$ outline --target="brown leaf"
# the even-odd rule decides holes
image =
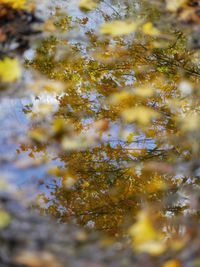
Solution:
[[[16,263],[27,266],[28,267],[42,267],[46,266],[51,267],[61,267],[61,265],[56,257],[48,252],[44,252],[28,251],[24,251],[22,252],[16,256],[15,261],[16,259]]]

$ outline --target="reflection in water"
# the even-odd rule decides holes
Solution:
[[[71,5],[66,1],[52,1],[49,14],[49,19],[44,28],[46,30],[36,46],[35,53],[25,53],[25,67],[32,71],[37,79],[25,86],[35,92],[34,97],[12,101],[7,113],[4,100],[0,107],[5,113],[1,115],[2,137],[15,143],[9,144],[3,141],[1,148],[3,156],[12,160],[12,163],[6,163],[4,169],[9,169],[15,176],[17,183],[30,185],[30,180],[39,186],[38,206],[44,212],[55,216],[64,222],[75,218],[78,223],[101,230],[107,230],[111,233],[117,233],[119,229],[129,224],[135,219],[135,215],[142,207],[151,205],[160,211],[161,222],[166,214],[175,215],[189,212],[188,202],[183,199],[189,196],[191,188],[197,187],[199,145],[198,141],[199,133],[198,127],[199,118],[197,114],[199,92],[197,91],[200,73],[197,61],[199,54],[188,51],[186,39],[181,25],[173,26],[174,20],[166,22],[166,16],[162,18],[159,4],[152,7],[145,1],[135,1],[134,12],[128,4],[120,5],[113,3],[101,3],[96,11],[82,13],[75,4]],[[156,34],[152,24],[147,34],[140,30],[136,33],[121,37],[99,35],[98,27],[102,22],[127,17],[140,21],[145,12],[144,24],[151,18],[162,34]],[[7,133],[7,128],[11,129],[10,123],[14,127],[10,137]],[[43,11],[45,2],[37,6]],[[3,154],[9,150],[9,155]]]

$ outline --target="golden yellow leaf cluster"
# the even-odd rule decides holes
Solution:
[[[148,253],[152,255],[158,255],[162,254],[165,250],[166,248],[164,243],[162,239],[162,236],[159,231],[158,233],[155,229],[152,223],[149,212],[144,210],[141,210],[138,215],[137,222],[130,228],[129,232],[131,236],[133,239],[133,248],[139,252],[144,252]]]
[[[16,0],[18,1],[14,0],[0,0],[0,4],[5,4],[11,6],[13,8],[18,9],[22,9],[24,8],[27,1],[28,0]]]
[[[79,8],[85,11],[90,11],[96,8],[97,4],[97,2],[93,0],[81,0],[79,3]]]
[[[177,10],[178,9],[184,4],[186,3],[186,0],[166,0],[166,4],[167,10],[171,11],[172,12],[176,12]]]
[[[136,31],[138,24],[134,22],[124,21],[116,20],[114,21],[108,22],[102,25],[100,29],[100,33],[105,34],[111,35],[113,36],[117,36],[129,34]]]
[[[5,227],[10,223],[11,219],[10,215],[5,211],[4,210],[0,210],[0,229],[4,228]]]
[[[164,263],[162,267],[181,267],[181,263],[177,260],[173,259],[174,260],[170,260]]]
[[[148,35],[155,37],[156,37],[160,35],[160,31],[155,27],[153,25],[151,22],[148,22],[144,24],[143,27],[143,32]]]
[[[13,59],[7,57],[0,61],[0,80],[3,82],[13,82],[20,78],[21,76],[21,68],[19,63],[17,59]]]
[[[140,107],[134,107],[126,109],[122,112],[122,118],[127,122],[137,122],[143,125],[147,125],[150,123],[151,119],[155,118],[159,118],[159,113],[148,107],[142,106],[138,106]]]

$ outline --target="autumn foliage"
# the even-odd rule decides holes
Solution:
[[[45,166],[45,174],[40,181],[46,189],[38,192],[34,205],[41,213],[53,215],[62,223],[72,221],[87,228],[105,233],[111,238],[127,238],[126,246],[131,247],[135,258],[144,255],[156,261],[155,266],[170,267],[198,266],[200,259],[198,255],[199,243],[199,156],[200,146],[199,81],[200,75],[198,38],[200,1],[156,1],[106,1],[82,0],[75,4],[76,12],[72,14],[58,6],[46,20],[39,25],[41,34],[35,40],[30,40],[35,54],[30,58],[8,48],[0,60],[0,78],[4,88],[10,90],[24,78],[25,70],[32,73],[32,82],[22,82],[25,89],[35,96],[34,103],[26,104],[23,109],[29,121],[28,131],[25,140],[20,140],[17,152],[19,156],[28,152],[30,161],[27,167],[23,162],[17,163],[23,168]],[[13,9],[24,9],[29,2],[0,0],[1,4]],[[45,101],[43,95],[50,95],[53,101]]]

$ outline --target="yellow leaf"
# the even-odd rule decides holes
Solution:
[[[22,9],[24,8],[27,1],[28,0],[0,0],[0,4],[5,4],[11,6],[13,8],[18,9]]]
[[[166,248],[163,242],[159,241],[151,241],[147,242],[138,246],[137,249],[138,252],[145,252],[150,254],[154,256],[156,256],[160,255],[164,252]]]
[[[181,267],[181,263],[177,260],[168,260],[170,261],[165,262],[162,267]]]
[[[10,215],[5,211],[4,210],[0,210],[0,229],[4,228],[10,223],[11,219]]]
[[[79,149],[83,145],[80,139],[79,138],[75,138],[74,136],[74,138],[64,137],[62,141],[62,148],[68,150],[74,150]]]
[[[130,143],[133,141],[135,136],[134,133],[130,133],[127,137],[127,142]]]
[[[20,251],[15,257],[15,261],[18,266],[40,267],[48,266],[55,267],[61,267],[61,263],[60,263],[58,258],[53,255],[49,252],[43,251],[40,252],[24,250],[22,251]]]
[[[79,3],[79,8],[86,11],[90,11],[94,9],[95,7],[96,9],[97,3],[97,2],[93,0],[81,0]]]
[[[91,184],[87,181],[86,181],[80,186],[83,188],[88,188],[90,185]]]
[[[187,241],[186,237],[185,239],[181,238],[182,239],[171,239],[170,242],[171,240],[170,245],[170,247],[174,250],[180,250],[186,245]]]
[[[54,134],[58,134],[68,131],[68,126],[65,121],[65,120],[61,118],[58,118],[54,119],[54,120],[52,124],[52,127]]]
[[[80,136],[69,137],[67,136],[63,137],[61,144],[62,148],[65,150],[69,150],[73,151],[74,150],[85,149],[91,145],[92,145],[92,139],[91,142],[87,142],[90,141],[86,139],[85,136],[80,135]]]
[[[167,10],[171,12],[176,12],[185,2],[186,4],[186,0],[166,0],[166,6]]]
[[[121,113],[123,119],[127,122],[137,122],[143,125],[148,125],[153,118],[157,118],[159,117],[159,113],[150,108],[143,106],[139,106],[141,107],[137,107],[129,108],[123,111],[122,114]]]
[[[200,115],[196,113],[192,113],[194,114],[189,114],[185,116],[186,117],[180,119],[181,123],[182,123],[181,127],[183,131],[195,131],[199,129],[200,121]]]
[[[44,30],[50,32],[55,32],[56,30],[56,26],[55,26],[53,21],[49,19],[50,20],[47,20],[44,24]]]
[[[48,169],[48,174],[57,176],[61,176],[62,173],[60,168],[56,166],[52,166],[52,167]]]
[[[129,233],[133,239],[133,247],[139,252],[146,252],[152,255],[158,255],[162,254],[165,250],[165,245],[162,240],[159,232],[155,231],[152,222],[150,218],[150,214],[146,211],[140,211],[138,215],[137,222],[129,229]]]
[[[86,232],[81,230],[79,231],[77,231],[75,235],[77,235],[75,237],[77,241],[81,242],[85,242],[88,238],[88,236]]]
[[[117,36],[129,34],[136,31],[138,24],[133,22],[125,21],[124,21],[117,20],[113,21],[103,24],[100,29],[100,33],[105,34],[111,35],[113,36]]]
[[[160,35],[160,31],[156,28],[155,28],[151,22],[148,22],[144,24],[142,29],[144,33],[151,36],[156,37]]]
[[[135,244],[137,245],[145,243],[145,242],[154,240],[157,236],[157,234],[155,230],[149,217],[149,213],[146,211],[140,211],[137,217],[137,222],[130,228],[129,232],[130,234],[134,239]]]
[[[4,82],[13,82],[19,78],[21,77],[21,68],[19,62],[18,63],[17,59],[12,59],[7,57],[0,61],[0,80]]]
[[[3,191],[7,191],[8,190],[10,185],[3,179],[2,178],[1,176],[0,185],[0,190]]]
[[[76,179],[75,178],[70,176],[67,176],[63,178],[63,184],[65,188],[70,189],[75,185],[76,181]]]
[[[129,98],[133,95],[129,92],[127,91],[122,91],[120,92],[119,92],[112,94],[109,98],[108,102],[112,105],[116,105],[123,101],[127,101],[125,100],[131,99]]]
[[[40,128],[35,128],[37,129],[32,129],[31,132],[30,130],[28,134],[29,138],[30,138],[35,141],[41,143],[46,142],[48,138],[48,134],[44,129]]]
[[[35,108],[36,113],[41,115],[45,115],[45,116],[51,113],[53,113],[54,109],[54,105],[51,103],[38,103],[38,104]]]
[[[143,97],[151,97],[154,93],[154,92],[153,88],[145,87],[140,87],[142,88],[137,88],[134,93],[138,96]]]

